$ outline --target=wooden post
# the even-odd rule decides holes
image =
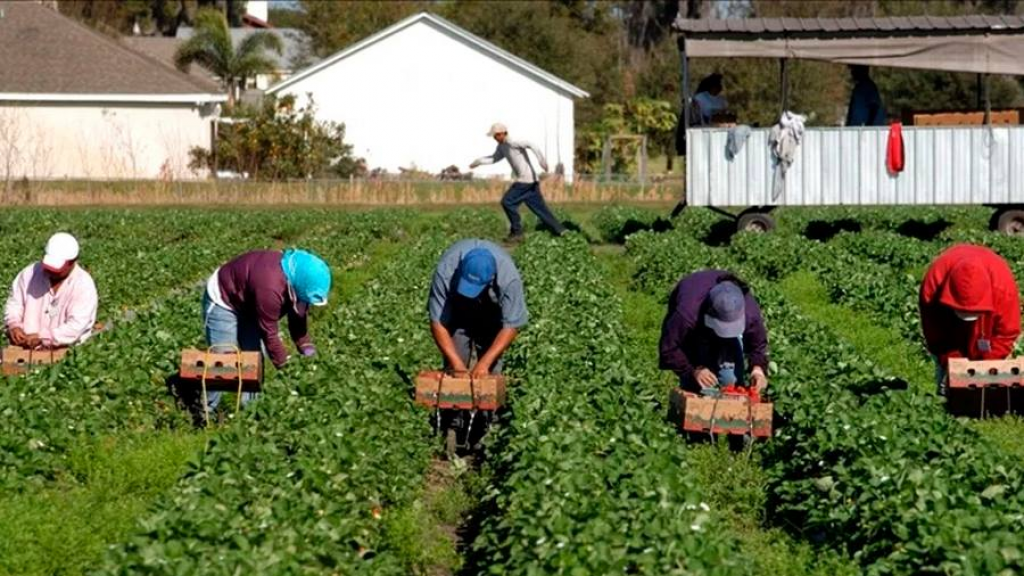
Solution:
[[[781,106],[780,115],[787,110],[788,104],[788,94],[789,90],[788,81],[788,75],[787,60],[783,57],[780,61],[780,73],[781,95]]]

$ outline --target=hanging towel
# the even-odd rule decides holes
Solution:
[[[733,160],[743,148],[752,131],[749,125],[737,125],[728,131],[726,150],[726,156],[729,161]]]
[[[892,122],[890,126],[886,158],[886,164],[888,171],[891,176],[896,176],[905,169],[905,156],[904,143],[902,135],[902,126],[901,122]]]
[[[773,200],[777,200],[785,189],[785,175],[795,158],[796,151],[800,144],[804,130],[805,116],[786,111],[781,116],[779,122],[773,126],[769,139],[769,145],[774,163],[773,182]]]

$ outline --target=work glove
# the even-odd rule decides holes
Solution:
[[[315,356],[317,352],[316,347],[311,344],[302,347],[300,351],[302,356],[309,357]]]
[[[718,371],[718,386],[728,386],[736,383],[736,370],[729,368],[723,368]]]

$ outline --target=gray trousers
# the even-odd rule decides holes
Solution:
[[[470,361],[474,353],[476,359],[481,358],[494,342],[497,332],[477,330],[470,331],[465,328],[448,328],[457,352],[467,367],[472,368]],[[500,356],[491,367],[490,374],[501,374],[503,362]],[[445,359],[445,370],[451,369],[450,363]]]

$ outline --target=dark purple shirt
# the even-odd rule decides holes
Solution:
[[[278,251],[263,250],[249,252],[237,257],[221,267],[218,276],[222,298],[241,319],[256,319],[262,339],[273,364],[280,368],[287,360],[288,354],[279,334],[279,320],[287,315],[290,334],[297,347],[301,348],[312,343],[308,334],[307,317],[308,307],[296,301],[290,289],[281,264],[282,252]]]
[[[691,380],[707,340],[716,336],[703,322],[708,294],[714,286],[730,277],[730,273],[722,270],[703,270],[682,278],[669,299],[668,312],[663,324],[659,350],[659,365],[662,370],[674,370],[683,380]],[[750,366],[760,366],[767,371],[768,357],[767,335],[761,311],[752,294],[747,292],[745,302],[746,326],[742,337],[743,349]]]

